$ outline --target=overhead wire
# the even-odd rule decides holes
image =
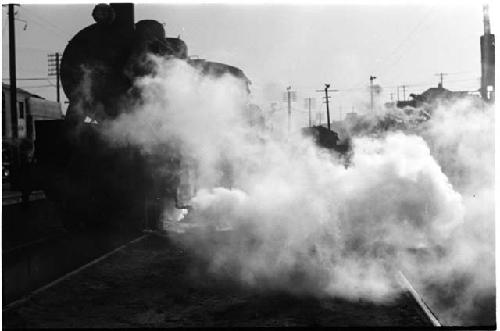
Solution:
[[[387,63],[380,72],[380,75],[386,77],[393,73],[397,66],[400,62],[409,52],[414,43],[409,43],[409,48],[403,49],[402,47],[406,42],[410,42],[415,34],[421,28],[424,23],[434,16],[436,12],[434,10],[437,5],[435,4],[430,7],[430,8],[426,13],[422,19],[401,43],[399,44],[398,49],[401,49],[402,51],[395,59]]]
[[[411,40],[415,34],[425,22],[433,16],[435,15],[434,7],[435,9],[436,5],[436,3],[429,8],[429,9],[424,16],[415,27],[411,31],[399,44],[396,48],[391,54],[388,58],[394,54],[396,54],[400,49],[403,50],[403,45]],[[390,68],[393,68],[407,52],[403,51],[399,57],[394,61],[390,63]]]
[[[27,86],[20,86],[18,87],[24,89],[37,88],[45,88],[54,87],[54,85],[50,84],[48,85],[43,85]]]
[[[47,20],[36,14],[32,11],[24,6],[23,5],[22,10],[23,14],[28,16],[30,17],[26,17],[33,23],[47,30],[49,29],[54,33],[58,35],[59,37],[64,38],[65,41],[69,40],[69,36],[67,32],[65,32]]]
[[[387,72],[384,73],[384,76],[382,73],[387,70],[388,64],[391,64],[391,67],[388,69],[393,69],[396,65],[406,53],[404,52],[396,59],[389,63],[391,57],[395,55],[401,50],[402,50],[404,45],[411,40],[415,34],[426,21],[435,14],[434,10],[437,4],[433,4],[425,13],[423,17],[410,31],[397,45],[394,49],[385,56],[382,62],[382,68],[377,75],[381,77],[386,76]],[[353,85],[355,86],[362,84],[364,80],[363,80]],[[356,86],[352,89],[357,89]]]
[[[44,18],[30,9],[25,8],[27,7],[22,7],[24,11],[27,11],[31,16],[45,24],[46,24],[55,30],[66,36],[68,35],[68,32],[61,29],[59,27],[48,20]]]
[[[405,43],[410,42],[413,37],[419,30],[425,22],[436,14],[434,10],[438,4],[433,4],[425,13],[423,17],[397,45],[389,54],[383,58],[386,58],[382,61],[383,69],[381,72],[385,71],[388,63],[393,65],[389,68],[394,68],[395,66],[401,59],[406,53],[406,52],[401,53],[399,56],[390,62],[391,57],[397,54],[401,50],[402,50]],[[364,79],[354,84],[350,87],[344,88],[335,88],[341,91],[354,91],[368,88],[364,85],[360,86],[364,81]],[[378,75],[382,76],[381,74]]]
[[[332,92],[339,93],[365,91],[369,91],[369,85],[352,87],[342,88],[336,88],[335,91],[330,91]],[[432,86],[435,82],[433,81],[422,81],[418,82],[408,83],[404,85],[407,87],[411,87]],[[301,86],[301,88],[296,88],[297,92],[301,94],[308,94],[309,91],[316,91],[317,87],[315,88],[311,86]],[[473,78],[460,79],[452,80],[448,80],[445,82],[458,82],[473,81],[479,79],[477,76]],[[384,88],[396,88],[402,85],[378,85],[379,87]],[[457,74],[456,75],[460,74],[471,73],[470,71],[468,72],[457,72],[453,74]]]
[[[42,80],[46,80],[49,78],[47,77],[35,77],[31,78],[16,78],[17,81],[29,81]],[[1,80],[10,80],[10,78],[4,78]]]

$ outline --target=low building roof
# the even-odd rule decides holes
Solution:
[[[16,89],[18,93],[21,93],[31,95],[29,96],[38,98],[42,99],[46,99],[38,95],[32,93],[28,91],[21,88],[18,88]],[[10,90],[10,85],[5,83],[2,83],[2,89],[6,89]]]

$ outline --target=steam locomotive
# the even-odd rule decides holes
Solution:
[[[133,81],[142,76],[153,74],[154,66],[148,54],[184,60],[205,75],[219,76],[229,74],[241,80],[248,91],[250,82],[243,72],[238,68],[224,64],[189,58],[186,44],[181,38],[167,38],[162,24],[153,20],[144,20],[134,23],[134,5],[127,3],[97,4],[92,13],[95,23],[79,31],[69,42],[63,53],[60,71],[62,86],[70,102],[64,120],[37,123],[35,149],[39,181],[48,198],[55,202],[63,214],[64,225],[69,229],[100,226],[138,229],[153,227],[160,214],[165,197],[181,204],[178,198],[183,162],[176,151],[169,150],[146,157],[135,146],[112,146],[104,136],[102,123],[117,118],[125,109],[124,104],[141,98],[140,92],[134,91]],[[170,176],[157,172],[158,164],[168,165]]]
[[[230,65],[189,58],[187,45],[181,38],[167,38],[163,25],[155,20],[144,20],[134,23],[134,5],[127,3],[97,4],[92,13],[95,23],[79,31],[69,42],[63,53],[60,70],[61,82],[69,104],[64,120],[36,123],[35,157],[37,161],[38,182],[48,198],[56,203],[63,215],[62,220],[68,229],[80,229],[84,227],[116,227],[141,230],[145,228],[155,228],[166,200],[174,201],[178,208],[185,207],[186,192],[193,189],[182,179],[190,176],[189,161],[180,157],[180,152],[166,146],[158,146],[162,151],[144,157],[138,147],[112,145],[104,135],[103,124],[118,117],[127,109],[124,105],[141,100],[141,94],[132,87],[135,79],[148,75],[154,75],[155,65],[148,55],[179,59],[185,61],[205,75],[216,77],[229,74],[240,80],[250,94],[250,81],[241,69]],[[342,149],[335,133],[316,129],[313,133],[319,145],[329,148]],[[169,167],[168,174],[160,173],[157,169]]]

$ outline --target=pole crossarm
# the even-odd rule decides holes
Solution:
[[[60,52],[54,52],[56,53],[51,53],[47,55],[48,57],[48,76],[51,77],[55,76],[56,78],[56,98],[57,102],[60,102],[60,56]]]
[[[448,73],[444,73],[443,72],[439,73],[436,73],[435,76],[439,76],[440,78],[440,85],[442,88],[443,84],[443,77],[448,75]]]
[[[316,92],[326,93],[325,94],[325,96],[323,97],[325,100],[327,111],[327,124],[328,130],[331,130],[330,115],[329,103],[329,99],[333,97],[329,96],[328,97],[328,92],[336,92],[339,90],[330,90],[330,86],[332,86],[328,83],[325,83],[325,88],[322,90],[316,90]]]

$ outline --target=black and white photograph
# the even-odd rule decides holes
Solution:
[[[385,1],[203,0],[98,3],[44,0],[40,2],[2,2],[2,329],[237,327],[325,327],[355,329],[439,329],[496,330],[495,179],[495,32],[498,28],[498,4],[490,0]]]

